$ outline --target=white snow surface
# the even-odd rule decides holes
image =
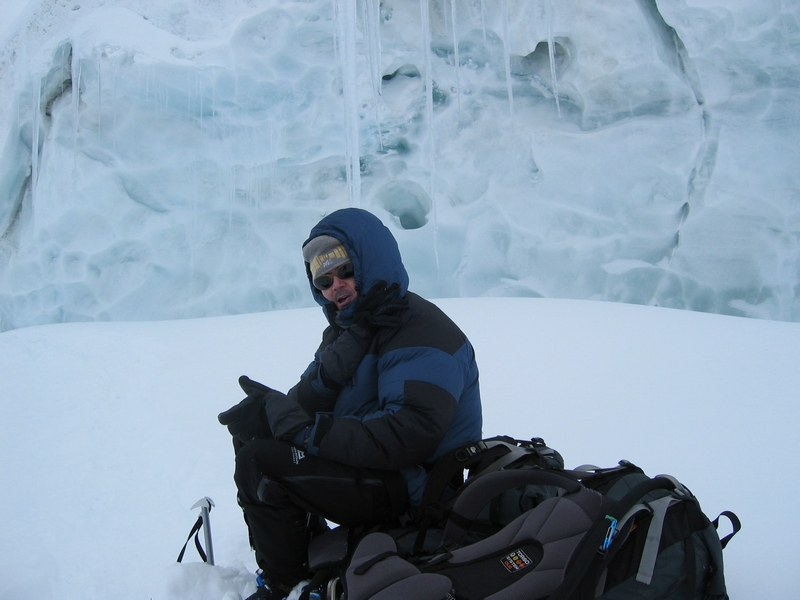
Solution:
[[[325,320],[318,308],[177,321],[57,324],[24,328],[0,334],[0,519],[0,597],[4,600],[92,599],[237,600],[254,590],[254,565],[232,478],[233,454],[228,431],[217,423],[216,415],[242,399],[236,380],[242,373],[283,391],[293,385],[316,349]],[[800,522],[796,517],[798,483],[791,466],[799,453],[800,325],[617,303],[554,299],[505,298],[497,299],[445,299],[437,302],[472,338],[480,365],[485,435],[540,436],[562,453],[569,468],[588,463],[609,467],[627,458],[651,474],[674,474],[696,494],[710,519],[728,508],[740,516],[744,527],[725,550],[726,574],[732,600],[794,600],[799,588]],[[182,565],[174,561],[199,512],[190,508],[206,495],[217,504],[210,515],[217,567],[203,564],[191,543]]]
[[[800,93],[800,2],[796,0],[419,0],[3,0],[0,34],[0,330],[57,322],[177,319],[311,306],[298,249],[311,227],[324,214],[342,206],[361,206],[375,212],[395,232],[419,293],[431,297],[515,296],[606,300],[800,322]]]

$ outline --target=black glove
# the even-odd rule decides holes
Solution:
[[[275,391],[242,375],[239,380],[239,384],[248,395],[241,402],[218,415],[218,421],[227,427],[231,435],[242,443],[246,443],[257,438],[271,438],[272,435],[264,406],[268,394]]]
[[[314,421],[301,407],[295,399],[276,391],[272,391],[268,396],[264,405],[270,427],[275,439],[298,443],[295,438],[302,432],[313,425]]]
[[[259,395],[250,395],[236,405],[218,415],[218,421],[227,427],[231,435],[242,443],[246,443],[257,438],[271,438],[270,430],[264,406],[264,397]]]
[[[275,391],[267,386],[251,379],[245,375],[239,377],[238,382],[243,391],[249,396],[258,394],[263,395]]]

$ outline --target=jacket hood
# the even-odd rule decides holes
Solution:
[[[321,235],[329,235],[339,240],[345,248],[353,263],[356,284],[359,294],[367,292],[377,281],[384,280],[389,284],[398,283],[401,290],[401,297],[408,290],[409,278],[402,261],[398,245],[390,230],[374,215],[366,210],[354,208],[346,208],[338,210],[323,218],[311,231],[309,237],[304,243],[304,247],[312,239]],[[330,322],[335,313],[332,309],[333,305],[313,285],[309,264],[304,263],[314,299],[325,311]],[[339,320],[346,324],[357,302],[356,301],[339,313]]]

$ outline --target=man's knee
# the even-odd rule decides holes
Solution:
[[[257,459],[258,455],[261,450],[258,441],[253,441],[242,446],[236,454],[234,480],[239,491],[239,494],[242,499],[251,504],[257,501],[257,490],[263,476]]]
[[[285,496],[282,486],[271,480],[275,476],[273,463],[285,453],[284,443],[273,440],[254,440],[241,447],[236,455],[234,479],[242,499],[250,504],[279,502],[279,496]]]

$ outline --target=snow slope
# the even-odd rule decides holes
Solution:
[[[0,482],[0,599],[5,600],[93,599],[234,600],[252,591],[253,562],[232,481],[233,456],[227,431],[216,422],[216,414],[242,399],[235,379],[243,373],[279,389],[289,388],[310,359],[325,322],[319,309],[299,309],[238,316],[177,321],[46,325],[0,333]],[[449,299],[438,302],[469,334],[478,352],[485,417],[484,435],[541,436],[563,454],[569,467],[589,462],[609,467],[625,457],[652,474],[672,473],[692,489],[711,518],[726,508],[737,512],[745,526],[725,552],[730,595],[735,600],[788,600],[796,598],[800,580],[795,563],[800,551],[800,529],[796,515],[797,480],[789,469],[798,455],[800,325],[648,307],[586,301],[511,298],[507,299]],[[217,504],[211,514],[217,568],[202,564],[191,545],[183,565],[174,562],[198,511],[189,508],[206,494]]]

